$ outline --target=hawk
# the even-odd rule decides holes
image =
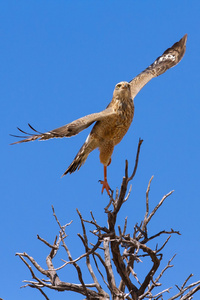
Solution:
[[[147,68],[129,82],[123,81],[117,84],[116,85],[113,93],[113,97],[110,103],[105,110],[85,116],[68,124],[45,133],[38,132],[29,124],[29,126],[34,133],[30,134],[18,128],[18,130],[27,136],[13,136],[24,139],[11,144],[15,144],[37,140],[47,140],[53,138],[57,138],[70,137],[76,135],[80,132],[88,127],[95,122],[93,127],[85,142],[70,165],[64,173],[63,176],[68,173],[72,173],[80,168],[85,162],[88,156],[94,149],[98,148],[100,152],[100,161],[104,167],[104,180],[100,181],[102,185],[102,194],[105,189],[110,196],[110,188],[107,181],[107,167],[111,162],[111,158],[114,148],[122,139],[128,130],[132,122],[134,114],[134,98],[138,93],[151,79],[160,75],[180,62],[184,55],[186,48],[187,34],[185,34],[182,39],[174,44],[171,48],[168,49]]]

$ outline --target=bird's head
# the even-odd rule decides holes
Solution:
[[[126,97],[130,98],[131,96],[131,88],[129,83],[125,81],[123,81],[117,84],[116,85],[114,90],[113,97]]]

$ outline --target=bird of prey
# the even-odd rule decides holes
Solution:
[[[102,185],[102,194],[105,188],[109,196],[110,194],[110,188],[107,181],[107,166],[111,163],[111,158],[114,148],[122,139],[128,130],[132,122],[134,114],[134,98],[138,93],[151,79],[160,75],[180,62],[184,55],[186,47],[187,33],[180,41],[176,42],[172,47],[168,49],[147,68],[133,79],[129,82],[123,81],[117,84],[116,85],[113,93],[113,97],[110,103],[105,110],[85,116],[59,128],[43,133],[37,131],[29,124],[29,126],[33,131],[32,135],[18,128],[19,131],[27,136],[15,136],[23,139],[12,144],[15,144],[37,140],[46,140],[54,138],[72,137],[88,127],[95,122],[93,127],[85,142],[77,154],[72,162],[63,175],[70,174],[79,169],[84,163],[89,155],[94,149],[98,148],[100,152],[100,161],[104,167],[104,180],[100,181]]]

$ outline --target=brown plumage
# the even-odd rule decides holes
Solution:
[[[77,134],[81,131],[88,127],[93,123],[96,122],[85,142],[68,168],[63,175],[73,172],[81,167],[86,160],[90,152],[97,148],[100,150],[100,160],[104,167],[104,181],[100,181],[103,185],[102,190],[106,189],[108,195],[110,187],[107,182],[106,170],[111,161],[111,157],[115,146],[121,141],[131,124],[134,114],[134,106],[133,99],[137,94],[151,79],[160,75],[170,68],[176,65],[181,60],[185,53],[187,36],[186,34],[182,39],[164,52],[161,56],[156,59],[155,62],[128,83],[124,81],[117,84],[115,87],[112,100],[106,109],[101,112],[88,115],[72,122],[66,125],[45,133],[37,132],[29,123],[29,127],[34,131],[34,134],[29,134],[18,128],[23,133],[28,135],[22,140],[18,141],[13,144],[37,140],[46,140],[52,138],[56,138],[69,137]]]

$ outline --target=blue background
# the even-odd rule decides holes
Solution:
[[[186,54],[179,65],[147,84],[135,98],[135,116],[131,127],[121,143],[115,148],[111,164],[108,169],[108,182],[113,189],[119,188],[124,174],[125,159],[128,159],[130,172],[133,166],[139,137],[144,140],[141,151],[137,174],[132,183],[133,187],[130,198],[123,206],[116,224],[123,224],[124,217],[128,216],[128,231],[133,232],[133,226],[142,220],[145,212],[145,194],[149,179],[154,175],[150,193],[150,210],[154,208],[163,195],[174,189],[173,195],[167,199],[150,223],[149,230],[150,236],[164,229],[180,230],[181,236],[173,235],[166,247],[161,270],[175,253],[174,268],[168,270],[162,278],[162,289],[176,284],[181,285],[190,273],[194,274],[192,281],[200,280],[199,247],[200,249],[199,220],[200,201],[199,196],[199,155],[200,151],[199,128],[199,53],[200,45],[199,30],[200,6],[199,1],[117,1],[45,1],[9,0],[0,2],[0,68],[1,156],[0,181],[1,189],[0,230],[1,244],[0,249],[1,281],[0,296],[4,299],[44,299],[39,292],[30,288],[20,289],[23,279],[31,279],[30,272],[14,253],[25,251],[32,256],[46,269],[45,259],[49,252],[49,248],[36,239],[38,234],[52,243],[59,229],[52,215],[51,205],[54,205],[59,220],[63,224],[73,220],[72,224],[67,230],[68,237],[66,241],[74,259],[85,250],[76,234],[82,230],[76,211],[77,207],[85,218],[90,218],[90,209],[100,224],[106,224],[104,209],[108,202],[106,193],[102,196],[99,181],[103,176],[103,167],[99,161],[99,154],[97,150],[91,153],[87,161],[80,171],[61,179],[61,176],[71,162],[90,131],[90,128],[70,139],[60,139],[9,146],[15,140],[8,133],[17,134],[16,126],[26,130],[28,123],[40,131],[47,131],[63,125],[87,114],[103,110],[111,100],[115,84],[123,80],[129,81],[143,70],[169,47],[188,32],[188,38]],[[62,281],[78,282],[76,272],[71,268],[65,268],[59,274]],[[81,295],[61,293],[46,291],[51,299],[83,299]],[[66,253],[62,251],[55,260],[55,268],[62,264],[60,258],[67,259]],[[93,282],[87,271],[84,277],[86,283]],[[141,281],[146,272],[144,263],[141,267]],[[160,246],[166,237],[159,240]],[[83,269],[86,262],[82,262]]]

